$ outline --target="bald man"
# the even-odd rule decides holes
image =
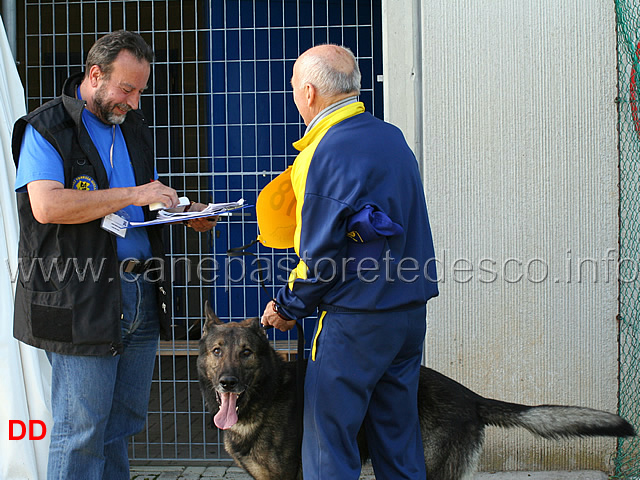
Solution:
[[[426,328],[426,302],[438,294],[432,239],[418,164],[399,129],[370,115],[358,99],[361,74],[351,50],[337,45],[321,45],[304,52],[296,61],[291,79],[294,101],[307,127],[304,137],[293,144],[300,152],[292,166],[291,179],[297,203],[294,248],[301,260],[290,276],[289,282],[266,307],[261,322],[284,331],[291,329],[297,320],[318,313],[305,382],[302,464],[305,480],[357,479],[361,470],[356,436],[364,424],[376,479],[424,479],[426,475],[417,410],[417,385]]]

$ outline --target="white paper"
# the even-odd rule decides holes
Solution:
[[[231,211],[244,208],[249,207],[242,198],[235,202],[212,204],[208,204],[206,208],[201,211],[195,212],[172,212],[165,210],[160,210],[156,219],[144,222],[130,222],[128,228],[133,228],[137,227],[178,222],[199,218],[204,218],[224,214]]]

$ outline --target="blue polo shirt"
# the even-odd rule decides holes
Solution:
[[[111,188],[122,187],[130,187],[136,185],[134,173],[125,141],[119,126],[106,125],[85,107],[82,116],[82,120],[101,157]],[[65,185],[63,161],[56,149],[30,125],[27,125],[22,141],[15,185],[15,192],[24,192],[28,183],[38,180],[55,180]],[[150,243],[145,228],[128,229],[125,238],[117,237],[117,250],[119,261],[129,258],[146,259],[152,256]],[[144,215],[141,207],[130,205],[118,212],[130,221],[144,221]],[[113,143],[113,155],[110,154]]]

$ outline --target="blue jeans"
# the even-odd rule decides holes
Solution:
[[[51,433],[47,479],[52,480],[129,480],[128,439],[143,429],[145,424],[159,335],[159,322],[157,312],[155,287],[139,278],[130,274],[124,274],[121,281],[123,317],[121,321],[123,348],[122,354],[115,356],[77,356],[48,353],[52,366],[52,410],[54,423]]]

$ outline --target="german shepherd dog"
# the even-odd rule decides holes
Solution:
[[[221,323],[207,302],[205,306],[206,317],[197,364],[200,388],[217,427],[225,430],[224,443],[228,453],[257,480],[298,480],[302,478],[301,457],[301,438],[297,415],[296,394],[296,362],[286,362],[275,352],[257,318],[239,322]],[[485,426],[522,427],[537,435],[550,439],[575,436],[605,436],[622,437],[635,435],[634,428],[619,416],[602,411],[578,407],[545,405],[541,406],[527,406],[484,398],[451,379],[429,368],[421,367],[418,397],[420,421],[428,480],[459,480],[471,478],[481,452]],[[363,463],[367,457],[365,435],[358,438]]]

